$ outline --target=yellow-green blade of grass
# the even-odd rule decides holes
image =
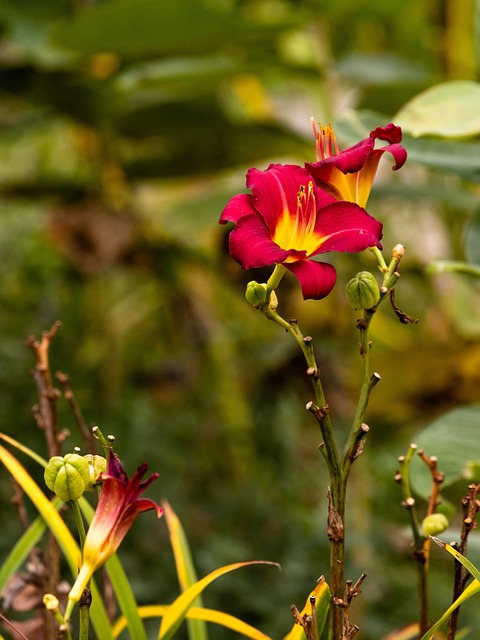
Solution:
[[[38,543],[47,528],[45,522],[41,516],[38,516],[11,549],[7,557],[0,568],[0,593],[2,592],[6,584],[10,579],[20,568],[28,556],[33,547]],[[59,498],[54,498],[52,502],[53,507],[58,510],[63,503]]]
[[[212,572],[185,590],[168,608],[163,618],[158,635],[158,640],[170,640],[178,628],[184,620],[188,611],[198,597],[206,587],[219,577],[237,569],[248,566],[259,564],[263,564],[280,566],[276,563],[265,561],[252,561],[231,564],[220,568]]]
[[[330,592],[329,587],[323,576],[318,582],[314,590],[308,596],[304,607],[301,612],[300,616],[311,615],[312,609],[311,598],[315,596],[315,604],[318,632],[320,638],[329,615],[330,601]],[[284,638],[284,640],[305,640],[305,635],[303,628],[298,624],[294,624],[293,628]]]
[[[168,502],[162,502],[165,518],[168,529],[176,567],[177,575],[181,591],[185,591],[189,587],[197,582],[198,578],[195,569],[190,549],[184,529],[178,517]],[[187,625],[188,635],[190,640],[207,640],[208,636],[206,624],[202,619],[187,617],[186,623]],[[201,597],[197,597],[191,606],[202,608],[203,604]]]
[[[0,460],[30,499],[57,541],[71,569],[73,576],[76,576],[80,563],[81,555],[80,550],[73,537],[55,508],[20,462],[4,447],[0,444]],[[97,588],[92,581],[92,597],[91,617],[98,636],[105,640],[113,639],[112,629],[101,598]]]
[[[455,609],[456,609],[467,600],[474,595],[480,592],[480,573],[476,567],[464,556],[448,544],[437,538],[430,537],[440,546],[446,550],[462,564],[474,577],[473,581],[462,593],[435,624],[422,636],[421,640],[430,640],[438,629],[446,622]]]
[[[253,640],[273,640],[268,636],[251,626],[235,617],[225,613],[214,610],[192,606],[188,611],[186,615],[186,619],[194,619],[217,624],[230,629],[244,636]],[[150,605],[140,607],[139,612],[142,618],[159,618],[163,616],[168,609],[170,605]],[[116,639],[126,627],[126,621],[123,616],[117,620],[114,626],[114,635]]]

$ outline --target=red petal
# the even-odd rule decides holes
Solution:
[[[288,165],[272,164],[264,172],[257,169],[250,169],[247,173],[247,187],[251,188],[254,207],[261,215],[272,237],[279,219],[283,218],[284,214],[288,211],[294,217],[297,213],[299,187],[305,187],[312,181],[312,177],[305,168],[295,165]],[[323,191],[317,195],[317,207],[323,206],[333,201],[333,197]]]
[[[220,217],[219,223],[224,224],[231,222],[237,223],[239,219],[246,215],[256,213],[252,203],[252,198],[250,194],[238,194],[232,198],[227,204]]]
[[[292,272],[298,279],[300,283],[304,299],[321,299],[327,296],[332,290],[336,281],[336,272],[334,267],[327,263],[310,260],[301,260],[296,262],[283,265]]]
[[[402,139],[402,132],[401,127],[397,126],[391,123],[383,127],[378,127],[369,134],[374,139],[381,139],[386,141],[390,143],[399,143]]]
[[[328,181],[328,174],[331,170],[331,164],[343,173],[355,173],[361,170],[374,147],[375,141],[370,137],[349,148],[340,152],[339,154],[333,155],[318,162],[312,163],[306,163],[306,167],[309,173],[316,179]]]
[[[230,255],[245,269],[256,268],[271,265],[275,263],[281,263],[289,256],[291,252],[282,249],[272,241],[269,231],[258,214],[244,217],[239,220],[236,228],[231,231],[229,238]]]
[[[322,242],[318,249],[313,255],[330,251],[351,252],[359,252],[374,246],[381,248],[380,241],[382,237],[382,224],[357,205],[346,201],[338,201],[321,210],[317,219],[315,233],[323,238]]]

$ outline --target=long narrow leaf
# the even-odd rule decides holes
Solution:
[[[251,561],[236,563],[222,567],[212,572],[184,591],[169,607],[163,618],[158,635],[159,640],[170,640],[175,632],[184,620],[188,611],[196,599],[203,591],[203,590],[217,578],[230,572],[242,567],[258,564],[266,564],[278,567],[278,564],[266,561]]]
[[[439,629],[441,625],[445,623],[456,608],[458,608],[461,604],[480,591],[480,582],[475,579],[463,592],[457,600],[453,603],[436,623],[422,636],[421,640],[431,640],[435,632]]]
[[[480,572],[470,560],[463,555],[457,550],[447,543],[445,543],[439,539],[432,536],[430,537],[440,546],[446,550],[459,562],[463,565],[476,580],[480,582]]]
[[[0,438],[2,439],[27,455],[32,459],[36,461],[40,465],[44,467],[47,465],[47,461],[33,450],[12,438],[4,433],[0,433]]]
[[[311,615],[312,609],[311,598],[315,597],[315,604],[317,621],[318,633],[320,638],[328,616],[330,604],[330,591],[328,585],[324,579],[320,579],[315,588],[308,596],[304,607],[301,612],[300,616]],[[284,640],[304,640],[305,636],[303,628],[298,624],[294,624],[292,630],[284,638]]]
[[[177,574],[181,590],[184,591],[198,580],[188,542],[184,530],[178,517],[168,502],[164,501],[162,504],[169,533],[176,566]],[[190,640],[207,640],[208,637],[206,623],[202,620],[187,617],[187,627]],[[193,605],[200,608],[204,606],[201,597],[197,597]]]
[[[420,640],[431,640],[434,634],[448,619],[453,612],[464,602],[474,595],[480,592],[480,573],[476,567],[464,556],[448,544],[438,539],[431,536],[434,541],[440,546],[445,549],[459,561],[474,577],[473,581],[447,610],[442,616],[427,632]]]
[[[2,592],[7,582],[20,568],[28,556],[33,547],[39,542],[47,527],[41,515],[34,520],[30,526],[15,544],[0,568],[0,592]],[[59,498],[56,498],[51,502],[56,510],[63,504]]]
[[[215,623],[230,629],[244,636],[253,640],[272,640],[269,636],[231,615],[214,610],[192,606],[186,614],[187,619],[201,620],[207,622]],[[139,612],[142,618],[158,618],[163,616],[169,608],[169,605],[151,605],[139,607]],[[114,635],[116,639],[126,627],[126,621],[123,616],[117,620],[114,626]]]
[[[26,470],[14,456],[0,444],[0,460],[31,500],[56,539],[71,569],[73,575],[76,576],[81,556],[79,548],[70,532],[52,504]],[[91,611],[92,622],[99,637],[103,640],[113,639],[111,626],[96,585],[92,581],[92,593],[93,597]]]

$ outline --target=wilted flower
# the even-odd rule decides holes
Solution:
[[[99,501],[93,518],[87,533],[84,544],[81,569],[69,595],[69,611],[80,598],[93,573],[105,563],[116,551],[138,514],[144,511],[155,510],[159,518],[163,513],[163,509],[152,500],[139,497],[147,487],[158,478],[157,472],[146,480],[141,481],[149,465],[142,464],[129,480],[127,476],[115,454],[110,451],[107,472],[100,474],[103,481]]]
[[[349,252],[359,252],[374,246],[381,248],[382,225],[358,205],[350,202],[340,201],[316,185],[308,171],[296,165],[271,164],[266,171],[251,168],[247,173],[246,185],[253,193],[236,195],[229,201],[220,218],[220,223],[234,222],[236,226],[231,232],[229,240],[230,254],[245,269],[281,264],[299,279],[304,299],[319,299],[325,297],[332,289],[336,280],[335,268],[330,264],[310,259],[315,256],[332,251]]]
[[[405,148],[400,144],[402,137],[401,128],[389,123],[386,127],[378,127],[370,133],[369,137],[342,151],[339,150],[333,130],[329,124],[326,128],[320,127],[318,132],[315,127],[317,163],[306,163],[306,168],[314,179],[318,187],[327,191],[337,199],[355,202],[362,207],[366,205],[376,173],[380,159],[385,152],[391,153],[395,161],[394,170],[401,168],[406,161],[407,155]],[[385,141],[390,144],[379,148],[374,148],[377,139]]]

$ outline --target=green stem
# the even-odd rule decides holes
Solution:
[[[376,247],[371,247],[370,250],[373,253],[377,260],[379,269],[383,273],[385,273],[388,269],[387,265],[384,259],[383,253]]]
[[[267,282],[266,297],[266,301],[267,307],[270,300],[270,296],[272,292],[277,289],[279,285],[281,280],[286,272],[286,268],[282,265],[276,264],[273,272]]]
[[[320,377],[320,371],[317,365],[311,337],[303,335],[295,321],[286,322],[271,306],[266,306],[261,309],[267,318],[274,321],[290,333],[299,346],[305,358],[307,366],[307,374],[311,379],[315,394],[316,404],[308,403],[307,408],[317,419],[323,439],[321,450],[327,464],[330,484],[328,495],[329,501],[327,531],[330,543],[330,590],[332,595],[331,606],[331,631],[335,639],[343,637],[343,619],[344,611],[342,607],[337,605],[343,600],[344,582],[344,529],[346,485],[341,469],[338,451],[333,432],[329,411]]]
[[[88,640],[90,622],[89,618],[91,599],[91,594],[87,584],[87,586],[79,602],[79,640]],[[74,515],[79,537],[80,547],[83,552],[83,550],[86,534],[85,527],[78,501],[71,501],[71,504]],[[70,618],[71,612],[71,606],[68,609],[68,618]]]
[[[360,332],[360,353],[362,360],[362,379],[359,397],[351,429],[344,450],[342,461],[342,470],[345,482],[347,480],[350,469],[353,463],[360,453],[365,438],[368,432],[368,426],[364,423],[365,415],[368,404],[371,391],[381,378],[377,373],[370,375],[370,352],[371,344],[369,338],[369,332],[370,324],[376,309],[364,310],[363,318],[362,316],[357,323],[357,327]]]
[[[70,503],[73,511],[76,525],[79,537],[80,549],[83,550],[84,543],[86,535],[85,527],[81,512],[79,506],[78,501],[72,500]]]
[[[415,444],[411,444],[406,455],[399,458],[399,468],[398,479],[401,485],[403,500],[402,504],[407,510],[410,518],[410,522],[414,543],[414,547],[413,556],[416,561],[417,575],[417,587],[419,604],[420,624],[420,635],[422,636],[426,631],[428,627],[428,586],[427,582],[428,574],[428,564],[425,549],[425,538],[421,535],[419,523],[415,507],[415,500],[412,494],[409,478],[409,472],[410,464],[417,447]]]
[[[81,601],[79,605],[79,640],[88,640],[89,634],[89,620],[90,604],[90,600],[84,603]]]

